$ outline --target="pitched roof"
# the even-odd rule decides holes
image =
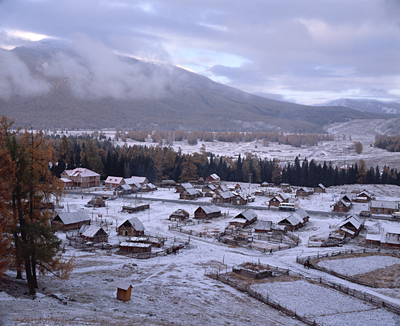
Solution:
[[[197,209],[202,209],[206,214],[219,213],[222,211],[216,206],[214,205],[210,205],[208,206],[201,206]]]
[[[101,227],[97,226],[91,225],[82,233],[82,236],[86,237],[91,238],[97,235],[97,233],[101,233],[106,234],[106,233]]]
[[[89,221],[91,220],[88,214],[84,211],[79,211],[77,212],[73,212],[59,213],[56,217],[58,216],[65,226],[66,225],[67,225],[85,221]]]
[[[147,182],[147,178],[145,177],[136,176],[132,176],[129,178],[124,179],[125,183],[130,185],[134,183],[143,183]]]
[[[271,230],[272,226],[272,221],[263,221],[259,220],[256,225],[255,228],[255,229],[259,230],[263,230],[267,231]]]
[[[85,168],[76,168],[72,170],[65,170],[63,173],[65,172],[68,176],[76,176],[80,175],[81,177],[85,177],[100,176],[100,174]]]
[[[280,220],[278,223],[279,224],[285,221],[286,220],[290,225],[295,226],[300,224],[301,223],[298,218],[297,218],[293,215],[291,215],[287,217]]]
[[[182,193],[186,193],[185,192],[189,194],[190,195],[195,195],[199,194],[199,191],[197,189],[193,188],[185,188],[185,191]]]
[[[129,222],[136,231],[144,231],[144,226],[141,222],[137,217],[133,217],[131,218],[126,220],[117,227],[121,227],[124,223]]]
[[[309,215],[305,210],[301,208],[302,209],[298,209],[295,214],[299,215],[302,219],[304,223],[304,219],[308,217],[309,217]]]
[[[239,218],[243,218],[247,220],[247,221],[251,221],[258,217],[254,210],[250,209],[248,209],[234,217],[236,218],[234,219]]]
[[[318,187],[320,187],[320,188],[325,190],[326,188],[321,182],[320,184],[319,182]]]
[[[125,180],[121,177],[108,176],[106,180],[104,181],[107,183],[116,184],[120,184],[122,180]]]
[[[370,207],[377,208],[397,209],[399,208],[399,204],[398,202],[390,201],[378,200],[374,200],[370,202]]]
[[[117,288],[120,289],[124,290],[125,291],[129,290],[129,289],[131,286],[131,284],[120,281],[120,282],[117,283]]]
[[[338,224],[338,227],[341,228],[345,226],[345,225],[349,223],[353,225],[356,229],[358,229],[362,226],[362,222],[356,217],[352,215],[349,215],[345,220]]]

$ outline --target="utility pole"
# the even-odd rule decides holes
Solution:
[[[249,194],[248,194],[250,197],[251,193],[251,181],[252,173],[249,173]]]

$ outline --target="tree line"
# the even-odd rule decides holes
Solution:
[[[261,141],[263,146],[268,146],[268,142],[276,142],[280,144],[293,145],[291,146],[299,147],[302,145],[311,146],[316,145],[321,141],[333,141],[334,139],[333,135],[325,134],[285,134],[281,132],[263,132],[259,131],[243,132],[227,132],[229,131],[222,132],[200,131],[200,130],[188,132],[190,131],[178,130],[172,131],[144,129],[146,130],[133,130],[129,131],[119,130],[116,131],[116,138],[125,141],[129,138],[141,142],[145,142],[149,137],[155,143],[162,145],[172,145],[174,141],[181,141],[185,140],[191,145],[196,145],[198,141],[211,142],[215,141],[226,142],[244,142]]]
[[[389,136],[385,134],[386,135],[376,135],[375,137],[375,141],[374,145],[375,147],[387,150],[391,152],[400,152],[400,135],[398,134],[393,136]]]
[[[174,180],[178,182],[184,182],[197,180],[201,177],[204,179],[212,173],[218,174],[221,180],[235,182],[248,182],[251,173],[251,181],[257,183],[266,182],[278,184],[284,182],[292,185],[313,187],[321,183],[325,186],[333,186],[358,183],[363,184],[393,184],[400,185],[400,175],[397,170],[384,166],[382,170],[379,166],[367,168],[365,163],[362,159],[355,164],[346,168],[340,168],[329,162],[317,163],[314,159],[309,162],[306,158],[301,161],[298,156],[293,163],[282,164],[276,159],[262,159],[251,153],[236,157],[221,156],[208,152],[203,144],[199,153],[185,154],[180,151],[174,151],[171,147],[158,145],[148,146],[133,145],[115,146],[108,140],[93,139],[90,135],[71,137],[57,135],[51,139],[58,159],[52,167],[53,172],[57,177],[66,169],[72,169],[76,167],[85,167],[95,171],[101,175],[104,180],[108,176],[129,177],[133,175],[144,176],[151,182],[159,182],[163,180]]]

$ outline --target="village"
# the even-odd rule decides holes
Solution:
[[[60,281],[50,275],[40,277],[46,280],[47,288],[39,292],[34,304],[51,306],[41,318],[67,323],[78,317],[70,310],[79,308],[92,321],[112,324],[115,317],[119,324],[128,324],[134,320],[146,324],[240,324],[265,325],[267,320],[272,324],[301,325],[398,325],[400,309],[399,275],[400,221],[396,216],[399,211],[400,187],[385,185],[352,185],[326,188],[321,184],[314,188],[296,187],[286,184],[225,183],[215,174],[203,179],[181,184],[166,180],[156,185],[150,184],[145,177],[133,176],[129,178],[109,177],[102,182],[99,175],[87,169],[65,170],[62,176],[66,193],[62,200],[54,206],[54,217],[51,223],[59,229],[57,236],[63,240],[64,256],[69,257],[76,256],[76,266],[69,281]],[[3,296],[2,303],[9,307],[14,300]],[[255,320],[251,312],[254,308],[262,318]]]

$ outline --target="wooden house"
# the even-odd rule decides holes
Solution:
[[[363,226],[363,223],[356,216],[350,215],[346,218],[346,219],[337,225],[337,228],[343,231],[347,234],[353,237],[358,235]]]
[[[129,206],[122,206],[122,208],[121,212],[126,212],[131,214],[137,212],[142,211],[148,209],[150,209],[150,205],[148,204],[142,204],[144,205],[133,206],[135,207]]]
[[[373,195],[367,191],[365,190],[364,190],[357,194],[356,195],[354,201],[358,203],[367,203],[369,202],[373,199]]]
[[[372,213],[373,214],[392,214],[399,211],[399,202],[392,201],[376,200],[372,200],[369,205],[369,209]]]
[[[124,252],[137,254],[138,253],[151,253],[151,244],[144,243],[126,242],[121,242],[119,246],[120,251]]]
[[[322,184],[321,183],[319,184],[315,187],[314,188],[314,192],[317,193],[325,193],[326,191],[326,187]]]
[[[162,189],[163,188],[171,188],[176,186],[176,182],[173,180],[162,180],[160,185]]]
[[[124,185],[125,183],[124,178],[120,177],[108,176],[106,180],[105,181],[105,186],[108,188],[113,189],[121,185]]]
[[[211,184],[209,183],[215,184],[219,184],[220,182],[220,177],[216,174],[211,174],[211,175],[207,177],[205,181],[206,181],[207,184]]]
[[[174,221],[183,221],[188,219],[189,217],[189,213],[186,211],[182,209],[179,209],[175,211],[169,216],[169,220]]]
[[[189,183],[183,183],[176,185],[175,189],[176,189],[175,193],[181,193],[185,191],[186,190],[190,189],[194,189],[193,185]]]
[[[145,184],[140,187],[140,191],[143,192],[147,192],[156,191],[157,189],[156,185],[155,185],[151,183],[147,183]]]
[[[236,194],[234,200],[233,199],[232,204],[237,205],[246,205],[248,203],[248,199],[245,196],[245,195],[238,193],[240,194]]]
[[[80,229],[82,225],[87,224],[85,225],[90,225],[91,220],[88,214],[84,211],[80,211],[76,212],[60,213],[54,217],[51,222],[51,226],[56,226],[59,231],[78,230]]]
[[[275,196],[269,200],[269,206],[275,207],[279,207],[279,204],[282,203],[289,203],[289,195],[283,193]]]
[[[389,247],[395,247],[399,248],[400,246],[400,227],[391,227],[385,229],[384,232],[383,244],[384,244]]]
[[[123,282],[119,282],[117,285],[117,299],[126,302],[124,301],[129,301],[131,298],[131,291],[132,287],[130,284]]]
[[[217,193],[213,196],[212,203],[220,203],[220,204],[224,203],[231,204],[235,199],[235,197],[232,192],[228,191],[219,191],[219,193]]]
[[[117,231],[118,235],[127,236],[139,236],[144,234],[145,229],[143,225],[137,217],[133,217],[131,218],[126,220],[118,226]]]
[[[216,189],[215,185],[211,184],[207,184],[209,185],[205,185],[202,189],[202,193],[203,193],[205,197],[213,197],[213,196],[215,193]]]
[[[306,187],[301,187],[296,190],[296,197],[305,197],[310,195],[314,193],[314,190],[310,188]]]
[[[209,219],[221,216],[222,215],[221,210],[217,207],[213,205],[207,206],[204,205],[197,208],[194,213],[194,218],[199,219]]]
[[[302,220],[300,219],[298,215],[294,214],[280,220],[277,224],[283,226],[285,226],[287,230],[292,232],[300,228],[303,224]]]
[[[254,228],[254,232],[259,233],[267,233],[272,231],[272,221],[257,221],[257,222]]]
[[[125,184],[129,185],[132,189],[132,192],[137,192],[142,191],[142,187],[143,187],[148,184],[148,181],[146,177],[134,176],[132,176],[132,177],[124,179]]]
[[[386,228],[385,228],[382,234],[367,234],[366,239],[366,243],[368,244],[379,245],[383,245],[389,247],[400,248],[400,227],[396,226],[391,226]]]
[[[346,202],[345,200],[341,199],[333,205],[333,212],[347,212],[351,209],[352,205],[352,203],[350,202]]]
[[[188,188],[190,189],[185,189],[184,191],[180,193],[180,199],[191,200],[193,200],[201,196],[201,194],[198,190],[193,188]]]
[[[96,197],[92,197],[92,199],[88,201],[88,204],[94,207],[106,207],[104,198],[99,196],[94,196]]]
[[[127,195],[132,193],[132,191],[133,191],[131,186],[126,184],[124,184],[116,187],[113,193],[115,194],[113,195]]]
[[[85,168],[76,168],[72,170],[66,170],[61,173],[61,178],[70,179],[73,183],[73,187],[93,187],[100,186],[100,174]]]
[[[257,215],[254,210],[250,209],[248,209],[241,213],[240,213],[233,218],[229,223],[229,227],[232,228],[243,228],[252,224],[257,221]]]
[[[297,210],[294,214],[295,214],[299,217],[301,218],[303,224],[304,224],[309,221],[309,214],[303,209],[301,208]]]
[[[90,225],[81,235],[81,236],[85,241],[90,242],[88,241],[95,243],[108,242],[108,235],[104,230],[104,229],[98,226],[96,226]]]

